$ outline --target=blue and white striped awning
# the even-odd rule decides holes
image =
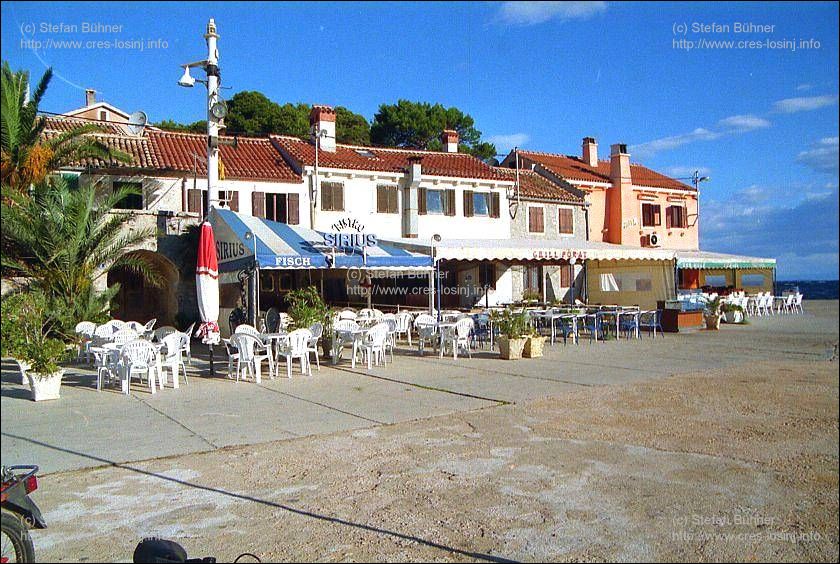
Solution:
[[[402,249],[386,244],[364,247],[330,247],[325,241],[324,234],[298,225],[290,225],[238,213],[225,209],[213,208],[210,214],[210,221],[213,225],[220,273],[243,269],[254,264],[255,248],[257,261],[260,269],[326,269],[330,268],[393,269],[418,270],[432,268],[432,258],[428,255]]]

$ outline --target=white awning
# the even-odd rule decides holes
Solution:
[[[727,254],[705,251],[676,251],[677,267],[683,269],[723,269],[746,268],[771,269],[776,267],[776,259]]]
[[[435,244],[434,257],[444,260],[486,260],[537,261],[598,260],[655,260],[659,261],[674,260],[676,251],[652,248],[644,248],[573,239],[565,240],[514,239],[444,239]],[[431,241],[415,239],[397,239],[388,243],[416,252],[431,253]]]

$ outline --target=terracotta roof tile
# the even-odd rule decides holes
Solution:
[[[582,204],[584,200],[584,193],[565,182],[558,184],[533,171],[519,169],[520,193],[521,197],[570,203]],[[511,180],[516,180],[516,169],[496,166],[497,171]]]
[[[610,183],[610,160],[599,161],[597,167],[593,167],[574,156],[530,151],[520,151],[520,155],[540,164],[558,176],[565,179],[586,182]],[[631,163],[631,176],[633,185],[693,191],[693,187],[641,165]]]
[[[302,183],[302,177],[296,173],[267,138],[237,138],[235,146],[224,144],[220,146],[220,158],[223,164],[226,179],[242,179],[267,180],[298,183]],[[191,172],[196,164],[198,175],[206,175],[206,160],[203,156],[206,150],[206,136],[201,134],[150,131],[147,135],[151,147],[158,161],[158,168],[166,171]],[[194,154],[202,156],[195,160]],[[232,141],[232,137],[221,138]]]
[[[319,166],[330,168],[390,172],[403,172],[408,166],[408,160],[412,157],[422,157],[422,171],[424,175],[495,180],[508,180],[508,178],[474,156],[466,154],[374,147],[366,147],[347,145],[337,145],[335,152],[319,151]],[[293,160],[301,166],[314,166],[315,149],[313,144],[296,138],[281,136],[271,136],[272,141]]]
[[[45,117],[46,122],[44,131],[47,133],[51,132],[64,133],[76,128],[93,124],[99,126],[103,134],[118,135],[128,135],[129,133],[123,124],[76,118],[52,116]]]

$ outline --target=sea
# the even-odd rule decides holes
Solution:
[[[776,281],[775,286],[775,295],[780,295],[785,291],[798,289],[803,295],[805,299],[837,299],[840,292],[840,281],[836,280],[799,280],[797,281]]]

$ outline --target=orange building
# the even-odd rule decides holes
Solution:
[[[625,144],[612,144],[610,160],[599,160],[597,141],[590,136],[583,139],[581,157],[567,155],[529,151],[518,151],[519,168],[535,171],[556,182],[564,181],[585,192],[588,211],[589,240],[641,247],[655,247],[679,250],[697,250],[699,246],[698,196],[694,187],[638,164],[632,163]],[[502,166],[516,167],[516,154],[512,152],[502,161]]]

